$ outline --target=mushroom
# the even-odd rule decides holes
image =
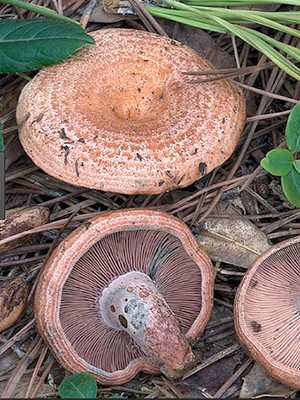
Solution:
[[[50,175],[74,185],[127,194],[153,194],[188,186],[196,181],[229,158],[235,148],[244,126],[246,116],[244,95],[234,82],[227,80],[220,80],[208,83],[194,84],[181,72],[195,70],[209,70],[213,68],[209,62],[193,50],[172,39],[147,32],[129,29],[102,29],[91,33],[96,45],[83,48],[79,53],[80,59],[68,59],[62,64],[45,68],[26,85],[19,98],[17,113],[20,140],[26,152],[34,163]]]
[[[190,347],[190,342],[202,332],[211,315],[213,300],[213,267],[209,258],[199,245],[186,225],[175,217],[163,212],[141,208],[106,212],[90,220],[89,226],[82,225],[66,238],[53,252],[41,275],[36,289],[34,309],[38,330],[61,365],[71,372],[87,372],[103,384],[121,384],[131,379],[141,371],[155,375],[160,371],[170,378],[177,379],[196,363],[197,359]]]
[[[274,379],[291,388],[300,389],[300,257],[300,237],[296,237],[273,246],[258,257],[247,271],[238,289],[235,301],[235,327],[239,341],[247,348],[251,355]]]

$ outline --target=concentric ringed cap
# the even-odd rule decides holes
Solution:
[[[44,68],[22,91],[17,109],[17,118],[21,143],[32,161],[50,175],[72,184],[107,191],[130,194],[152,194],[188,186],[225,161],[232,153],[242,132],[245,121],[245,103],[243,93],[233,82],[224,80],[211,83],[189,84],[182,71],[205,70],[212,68],[210,63],[193,50],[171,39],[147,32],[128,29],[104,29],[91,33],[97,44],[83,48],[79,53],[81,60],[69,59],[60,65]]]

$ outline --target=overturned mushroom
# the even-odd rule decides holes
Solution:
[[[186,226],[176,218],[165,213],[141,208],[107,212],[91,220],[90,226],[81,226],[60,244],[50,258],[39,280],[35,297],[35,315],[39,331],[60,363],[67,369],[74,372],[88,372],[103,384],[120,384],[130,380],[139,372],[154,373],[162,372],[170,378],[178,378],[197,362],[188,342],[202,333],[211,313],[213,299],[213,270],[211,262]]]
[[[227,160],[234,150],[245,123],[245,103],[243,94],[233,81],[223,80],[200,84],[191,84],[182,71],[205,70],[213,68],[209,62],[193,50],[171,39],[142,31],[127,29],[102,29],[91,33],[96,44],[80,51],[81,60],[69,60],[59,65],[46,68],[27,84],[20,95],[17,113],[20,140],[25,150],[34,163],[52,176],[75,185],[126,194],[157,193],[188,186]]]
[[[235,302],[235,324],[237,335],[242,344],[248,349],[252,357],[266,369],[271,376],[288,387],[300,389],[300,283],[300,237],[296,237],[273,246],[257,258],[245,275],[239,287]]]

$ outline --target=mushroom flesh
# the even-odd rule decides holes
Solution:
[[[82,226],[77,229],[58,246],[47,263],[38,283],[35,296],[35,315],[39,331],[60,363],[67,369],[74,372],[88,372],[103,384],[120,384],[130,380],[139,372],[154,373],[162,372],[170,378],[177,379],[198,362],[190,347],[190,342],[202,332],[210,317],[213,301],[213,270],[211,261],[184,223],[167,213],[140,208],[106,212],[92,219],[88,227]]]

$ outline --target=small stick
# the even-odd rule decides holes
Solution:
[[[16,354],[19,358],[22,358],[24,356],[25,352],[19,348],[16,344],[13,344],[10,346],[11,348]],[[5,344],[7,343],[9,339],[7,339],[4,335],[0,335],[0,342]]]
[[[201,364],[197,366],[187,373],[182,379],[184,380],[214,363],[233,353],[239,349],[241,347],[239,343],[235,343],[235,344],[223,350],[216,354],[215,354],[207,359]]]
[[[165,383],[174,393],[177,397],[178,398],[184,398],[185,396],[172,384],[169,380],[162,376],[162,378]]]
[[[139,17],[145,25],[150,32],[157,33],[163,36],[164,36],[168,37],[167,33],[166,33],[156,20],[148,11],[141,2],[140,2],[136,0],[129,0],[129,2]]]
[[[35,320],[33,319],[27,323],[24,327],[8,340],[4,345],[0,347],[0,355],[1,355],[10,348],[13,344],[21,339],[23,334],[24,334],[29,331],[34,324]]]
[[[253,361],[252,359],[248,359],[226,382],[221,386],[213,396],[215,398],[220,398],[230,387],[238,378],[249,366]]]
[[[36,387],[31,396],[31,398],[36,398],[37,396],[37,394],[40,388],[44,382],[46,378],[46,377],[55,363],[55,362],[54,358],[52,358],[49,363],[48,365],[41,376],[39,381]],[[53,397],[53,394],[52,395]]]
[[[80,24],[83,29],[85,29],[90,19],[92,13],[97,3],[97,0],[91,0],[89,4],[87,6],[80,20]]]
[[[29,398],[30,392],[34,383],[35,380],[38,375],[39,371],[44,360],[47,352],[48,350],[48,346],[46,345],[44,345],[40,354],[38,360],[36,364],[29,383],[24,397],[27,398]]]

